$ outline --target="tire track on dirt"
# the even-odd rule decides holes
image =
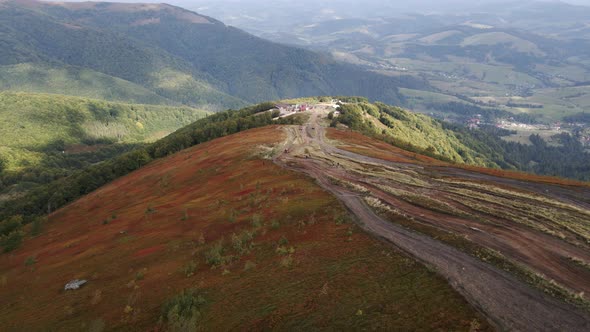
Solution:
[[[324,141],[324,131],[318,121],[318,114],[313,114],[305,127],[288,127],[288,151],[274,158],[275,163],[288,169],[304,173],[317,180],[318,184],[336,196],[357,217],[361,228],[379,238],[384,240],[436,270],[440,274],[475,307],[484,313],[492,323],[501,330],[522,331],[590,331],[590,318],[588,313],[574,306],[550,297],[520,281],[513,276],[452,247],[426,236],[411,231],[385,220],[373,212],[359,195],[332,183],[326,174],[333,165],[326,163],[334,152],[361,161],[368,161],[366,157],[340,150]],[[321,158],[301,158],[302,151],[312,150],[312,154]],[[370,162],[381,162],[377,159],[370,158]],[[331,177],[339,172],[330,172]]]

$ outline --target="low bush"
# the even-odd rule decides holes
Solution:
[[[196,331],[202,316],[202,310],[205,304],[207,303],[204,296],[196,289],[183,290],[184,291],[167,301],[162,307],[161,320],[166,326],[168,331]]]
[[[9,234],[0,236],[0,247],[2,247],[4,253],[10,252],[16,249],[20,246],[22,242],[24,237],[24,233],[20,230],[15,230]]]
[[[197,269],[197,263],[193,261],[191,261],[184,265],[184,266],[182,270],[183,273],[187,278],[193,276]]]

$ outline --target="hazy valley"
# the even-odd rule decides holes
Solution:
[[[427,86],[400,90],[404,106],[443,119],[473,126],[482,124],[497,125],[515,132],[507,140],[530,144],[528,136],[539,133],[546,140],[559,144],[552,136],[560,132],[569,132],[588,147],[588,113],[590,109],[590,61],[588,57],[590,16],[588,7],[567,4],[529,1],[475,4],[451,2],[447,7],[435,4],[408,6],[371,1],[357,8],[329,1],[318,4],[320,11],[304,5],[277,4],[266,10],[254,10],[227,2],[211,7],[207,1],[198,1],[190,6],[226,19],[233,24],[265,38],[282,43],[296,45],[331,54],[337,59],[359,65],[369,70],[391,76],[412,76],[428,82]],[[284,24],[275,17],[292,17]],[[292,6],[288,12],[281,10],[286,6]]]

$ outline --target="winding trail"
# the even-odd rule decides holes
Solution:
[[[317,180],[318,184],[336,196],[358,218],[359,226],[369,233],[390,243],[397,248],[431,267],[448,280],[451,286],[464,296],[472,305],[483,313],[499,330],[520,331],[590,331],[590,315],[585,311],[546,295],[540,291],[531,287],[509,274],[452,247],[427,236],[411,231],[384,219],[375,213],[365,202],[362,196],[355,192],[334,183],[334,178],[346,181],[352,177],[343,162],[348,160],[381,165],[389,168],[392,163],[342,150],[326,142],[324,129],[319,122],[320,113],[314,112],[306,125],[285,127],[288,134],[288,139],[284,147],[284,152],[274,158],[274,162],[285,168],[304,173]],[[408,167],[422,167],[417,165],[404,165]]]

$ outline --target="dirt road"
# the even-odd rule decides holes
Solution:
[[[275,157],[275,162],[283,167],[307,174],[313,178],[324,188],[339,198],[358,219],[360,227],[377,237],[384,239],[400,250],[405,252],[434,269],[440,274],[473,305],[484,313],[494,325],[501,330],[520,331],[590,331],[590,316],[587,312],[548,296],[504,272],[450,246],[426,236],[408,230],[381,218],[366,203],[361,194],[354,187],[364,183],[359,177],[358,163],[392,169],[399,165],[341,150],[329,143],[325,138],[325,130],[319,119],[325,114],[314,112],[305,126],[286,126],[289,138],[285,145],[286,152]],[[422,167],[415,165],[404,165],[405,168],[415,169],[419,171]],[[336,183],[353,183],[353,189]]]

